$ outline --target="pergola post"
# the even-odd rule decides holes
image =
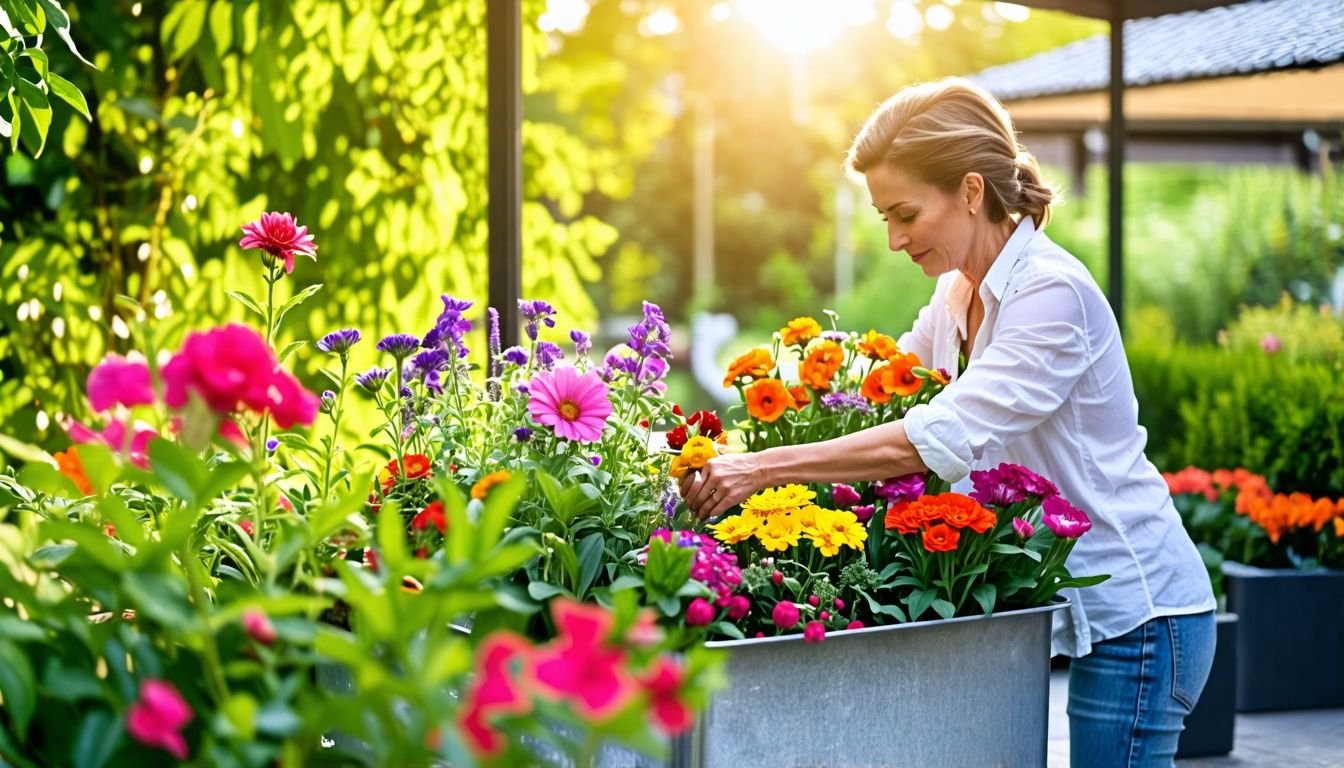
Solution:
[[[1124,290],[1123,241],[1124,174],[1126,124],[1123,104],[1125,83],[1124,76],[1124,50],[1125,0],[1115,0],[1111,7],[1110,30],[1110,54],[1108,172],[1108,296],[1118,324],[1123,334]]]
[[[521,296],[522,117],[521,62],[521,0],[488,0],[487,5],[488,154],[488,303],[500,312],[501,342],[505,348],[518,344],[520,332],[518,301]]]

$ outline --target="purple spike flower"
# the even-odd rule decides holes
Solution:
[[[390,372],[388,368],[382,368],[376,367],[355,376],[356,384],[370,393],[376,393],[382,388]]]
[[[538,365],[543,369],[550,370],[556,362],[563,359],[564,355],[559,346],[550,342],[542,341],[537,344],[536,351],[536,357]]]
[[[569,335],[575,345],[577,357],[582,357],[591,349],[592,345],[591,340],[589,335],[579,330],[571,330]]]
[[[538,330],[539,324],[543,324],[547,327],[555,327],[555,322],[553,318],[555,311],[554,306],[543,300],[533,300],[519,299],[518,304],[519,310],[526,322],[525,330],[530,340],[536,341],[538,337]]]
[[[342,329],[325,334],[316,344],[317,348],[323,352],[337,354],[343,356],[347,355],[351,347],[361,339],[361,333],[355,329]]]
[[[377,349],[394,357],[399,362],[413,353],[420,348],[420,339],[412,335],[399,333],[386,336],[376,344]]]
[[[528,351],[522,347],[516,346],[509,348],[502,353],[502,356],[505,361],[518,366],[523,366],[527,364],[529,357]]]

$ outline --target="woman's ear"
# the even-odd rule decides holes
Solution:
[[[976,172],[970,172],[964,176],[962,184],[962,200],[968,212],[973,215],[983,209],[984,195],[984,180],[982,175]]]

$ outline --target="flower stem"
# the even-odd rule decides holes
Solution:
[[[229,693],[214,635],[209,626],[209,613],[208,604],[210,600],[197,571],[201,564],[190,548],[190,537],[181,544],[178,556],[187,577],[190,589],[190,601],[201,625],[202,656],[206,675],[206,682],[217,702],[220,706],[229,699]]]
[[[330,477],[332,461],[339,437],[339,428],[343,407],[343,402],[346,389],[346,380],[348,361],[347,354],[343,352],[340,356],[341,362],[341,371],[339,391],[336,405],[333,415],[332,441],[327,450],[324,472],[322,490],[324,500],[330,496]]]

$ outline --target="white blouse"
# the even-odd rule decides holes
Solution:
[[[1102,292],[1083,264],[1039,231],[1030,217],[1023,218],[978,288],[986,312],[965,371],[928,404],[911,408],[904,420],[907,435],[927,466],[962,493],[971,490],[968,472],[1008,462],[1022,465],[1053,481],[1066,499],[1089,515],[1094,527],[1079,539],[1066,564],[1073,576],[1108,574],[1112,577],[1098,586],[1061,592],[1073,602],[1068,610],[1055,612],[1052,652],[1075,657],[1089,654],[1092,643],[1122,635],[1155,617],[1205,612],[1215,607],[1211,585],[1197,550],[1183,527],[1161,474],[1145,457],[1146,431],[1137,423],[1138,406],[1116,319]],[[916,353],[926,365],[957,375],[957,359],[966,334],[971,285],[957,270],[940,276],[932,299],[898,343],[903,351]]]

